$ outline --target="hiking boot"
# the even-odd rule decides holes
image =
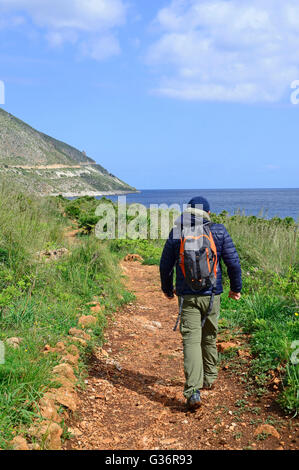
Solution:
[[[194,410],[200,407],[201,404],[200,391],[198,390],[197,389],[187,401],[187,406],[189,410]]]

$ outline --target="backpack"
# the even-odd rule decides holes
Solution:
[[[183,228],[180,243],[179,265],[185,278],[185,281],[192,291],[199,291],[214,290],[216,286],[217,276],[217,250],[210,228],[211,222],[205,222],[195,229],[191,230],[191,227]]]

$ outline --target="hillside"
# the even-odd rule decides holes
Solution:
[[[22,121],[0,108],[0,181],[10,179],[20,186],[40,194],[61,194],[68,196],[83,195],[87,194],[94,195],[136,191],[132,187],[120,180],[90,158],[86,154],[67,144],[53,138],[34,129]]]

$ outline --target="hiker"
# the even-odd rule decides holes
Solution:
[[[241,296],[242,283],[240,262],[238,254],[231,238],[224,225],[210,222],[210,203],[204,197],[194,197],[189,203],[187,209],[176,221],[165,244],[160,263],[161,288],[165,296],[169,299],[174,299],[174,294],[178,295],[180,308],[180,330],[183,340],[185,381],[184,394],[189,409],[196,409],[201,405],[200,389],[211,389],[217,377],[217,353],[216,340],[220,310],[220,297],[223,290],[222,284],[221,259],[223,260],[227,268],[230,284],[229,298],[239,300]],[[198,231],[198,226],[201,235],[187,237],[188,230],[193,228]],[[190,272],[195,270],[200,271],[206,271],[205,276],[201,273],[198,280],[195,274]],[[173,270],[176,265],[176,288],[173,287]],[[194,252],[190,246],[200,242],[204,248],[197,247]],[[200,263],[197,268],[193,263]]]

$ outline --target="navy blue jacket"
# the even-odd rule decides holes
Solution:
[[[233,292],[241,292],[242,286],[242,280],[240,263],[237,251],[231,238],[224,225],[220,224],[211,223],[210,228],[217,250],[218,257],[217,274],[217,283],[215,291],[216,295],[223,293],[222,278],[221,260],[223,260],[227,268],[228,274],[230,281],[230,287]],[[212,294],[211,290],[207,291],[192,291],[185,282],[184,276],[179,265],[179,259],[180,239],[174,239],[173,234],[173,230],[170,231],[169,237],[165,244],[160,262],[160,267],[161,287],[163,292],[169,296],[173,295],[173,271],[176,266],[176,293],[179,295],[194,295],[207,296]]]

